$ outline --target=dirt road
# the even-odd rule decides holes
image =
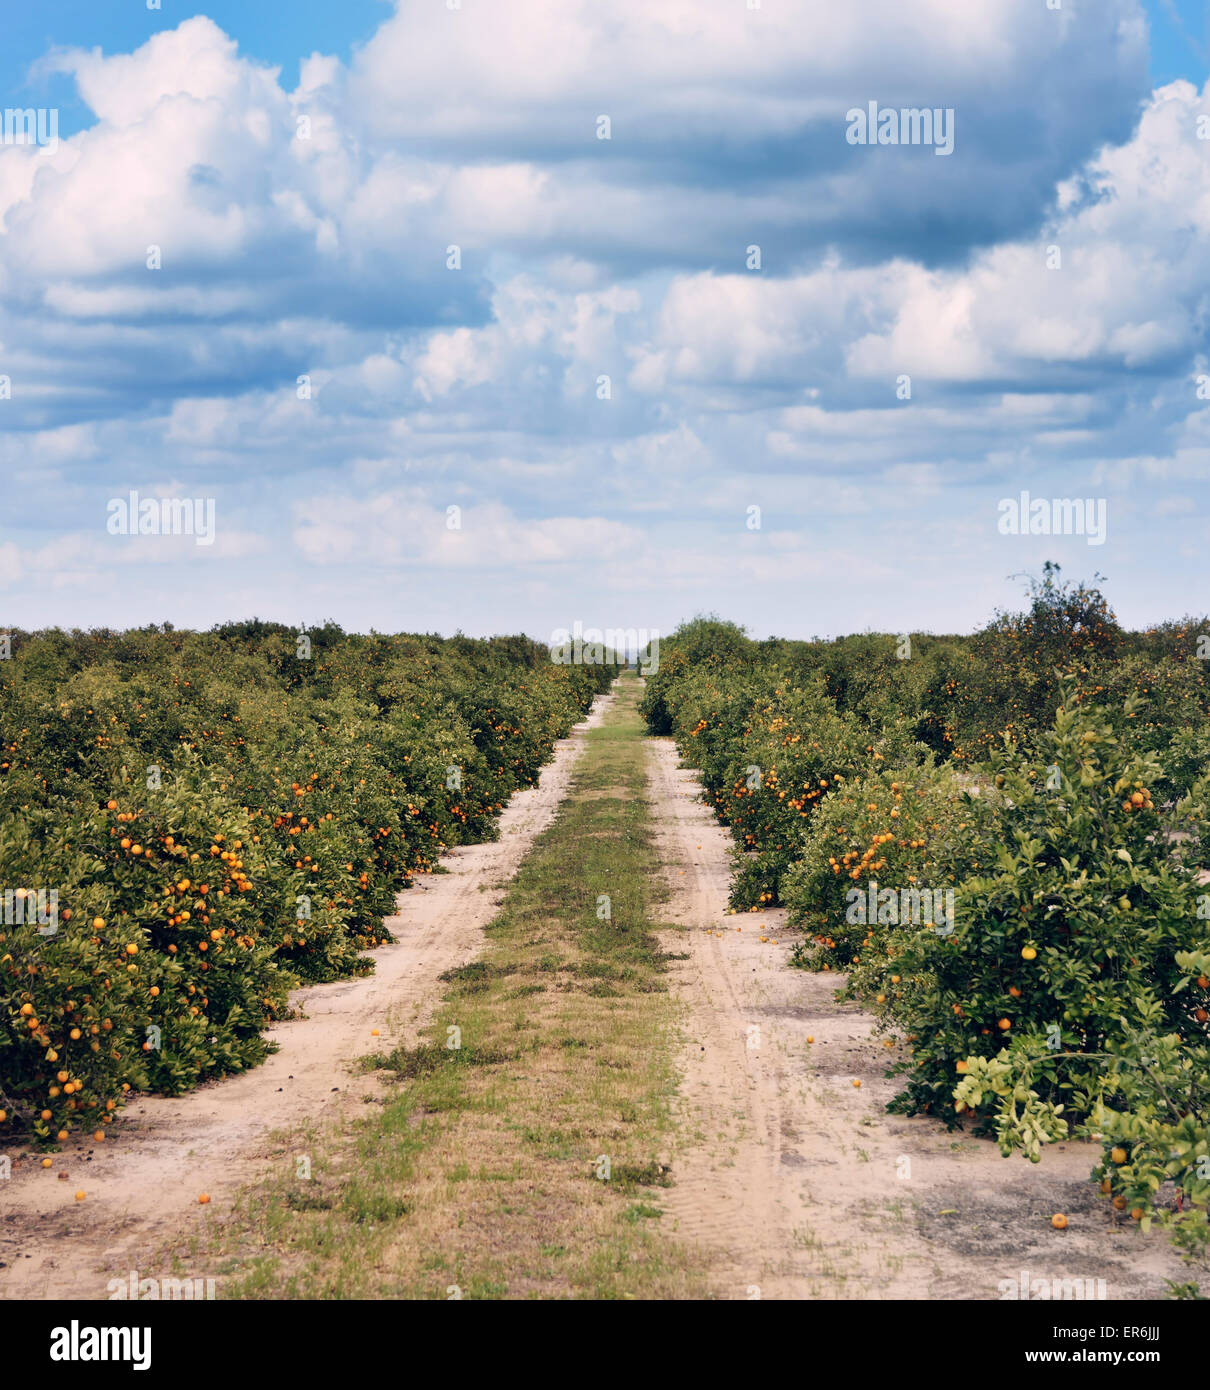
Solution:
[[[676,1184],[664,1198],[675,1232],[697,1243],[721,1298],[996,1299],[1037,1279],[1103,1280],[1108,1299],[1164,1297],[1166,1280],[1190,1277],[1159,1231],[1144,1238],[1131,1222],[1115,1218],[1087,1178],[1095,1158],[1091,1145],[1055,1145],[1036,1166],[926,1117],[907,1119],[884,1112],[898,1085],[883,1076],[891,1055],[871,1016],[834,1000],[838,977],[791,969],[783,912],[727,915],[730,839],[704,806],[693,772],[680,768],[673,743],[660,739],[652,761],[651,792],[672,893],[668,917],[686,930],[665,935],[668,950],[689,952],[673,973],[685,1013],[681,1117],[684,1149],[671,1157]],[[1049,1220],[1060,1211],[1070,1218],[1067,1231],[1054,1231]]]
[[[455,849],[442,861],[448,873],[422,879],[399,898],[399,913],[387,923],[397,942],[369,953],[377,963],[373,977],[302,989],[294,999],[303,1016],[270,1030],[281,1049],[258,1069],[211,1084],[180,1098],[144,1097],[127,1109],[104,1144],[70,1143],[45,1170],[36,1154],[14,1155],[11,1179],[0,1186],[0,1298],[105,1298],[107,1281],[141,1269],[155,1251],[196,1224],[219,1218],[239,1187],[262,1174],[274,1131],[308,1123],[337,1124],[378,1084],[373,1074],[350,1076],[356,1058],[414,1041],[442,990],[438,975],[476,957],[500,896],[496,891],[512,876],[535,838],[550,824],[565,793],[586,730],[600,722],[614,696],[598,697],[587,720],[558,745],[536,788],[515,794],[503,813],[499,841]],[[210,1205],[198,1205],[202,1192],[211,1196]]]

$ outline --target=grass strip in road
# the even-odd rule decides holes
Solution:
[[[446,976],[447,992],[422,1044],[374,1060],[392,1078],[384,1105],[343,1135],[308,1140],[312,1177],[288,1176],[245,1194],[218,1247],[203,1253],[217,1261],[225,1296],[294,1298],[691,1297],[704,1292],[685,1249],[659,1232],[661,1189],[669,1185],[670,1102],[675,1091],[676,1018],[652,915],[663,895],[646,786],[646,750],[634,678],[624,677],[603,724],[589,732],[555,822],[536,842],[507,891],[482,958]]]

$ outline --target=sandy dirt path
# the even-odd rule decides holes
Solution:
[[[1166,1280],[1191,1277],[1159,1231],[1146,1236],[1113,1213],[1087,1178],[1095,1157],[1092,1146],[1069,1142],[1046,1151],[1040,1165],[1001,1156],[993,1143],[947,1130],[931,1118],[890,1116],[884,1108],[899,1086],[884,1076],[890,1056],[871,1016],[833,999],[839,977],[789,967],[792,934],[785,932],[783,911],[727,915],[730,839],[703,803],[694,772],[681,768],[671,739],[652,740],[651,789],[661,850],[671,878],[667,919],[688,930],[664,934],[665,948],[690,957],[672,968],[673,987],[685,1007],[683,1077],[679,1107],[682,1147],[670,1156],[676,1185],[660,1197],[672,1232],[697,1244],[720,1298],[907,1299],[995,1299],[1036,1279],[1104,1280],[1107,1299],[1164,1297]],[[1060,1211],[1070,1218],[1067,1231],[1053,1231],[1049,1218]]]
[[[398,899],[399,914],[386,922],[397,941],[368,953],[377,962],[374,976],[301,989],[293,1000],[303,1015],[269,1031],[281,1048],[260,1067],[177,1098],[143,1097],[125,1111],[103,1146],[78,1141],[64,1147],[47,1170],[32,1152],[13,1153],[12,1178],[0,1185],[0,1298],[106,1298],[106,1283],[134,1269],[154,1276],[148,1262],[171,1238],[188,1234],[192,1224],[220,1219],[240,1187],[264,1174],[271,1133],[311,1122],[334,1126],[357,1111],[361,1097],[379,1085],[372,1074],[350,1075],[357,1057],[415,1042],[442,990],[438,976],[478,955],[505,882],[514,874],[536,837],[550,825],[564,796],[587,729],[600,723],[614,696],[598,697],[588,718],[557,746],[536,787],[515,794],[502,814],[499,841],[454,849],[442,861],[449,873],[424,877]],[[197,1203],[203,1191],[213,1199],[207,1207]]]

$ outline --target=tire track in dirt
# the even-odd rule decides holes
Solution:
[[[723,1298],[996,1300],[1003,1280],[1017,1286],[1023,1271],[1031,1279],[1104,1279],[1108,1298],[1164,1298],[1166,1280],[1190,1277],[1160,1231],[1147,1236],[1113,1216],[1087,1177],[1096,1156],[1092,1145],[1070,1142],[1045,1150],[1040,1165],[1001,1156],[994,1145],[924,1116],[908,1118],[885,1113],[900,1084],[884,1075],[892,1056],[870,1015],[833,997],[844,977],[791,969],[784,911],[727,915],[732,841],[704,803],[695,773],[681,768],[671,739],[652,739],[648,771],[656,832],[672,890],[665,917],[685,930],[664,933],[665,949],[689,955],[670,970],[673,990],[684,1006],[682,1076],[677,1115],[680,1143],[670,1158],[675,1185],[662,1196],[672,1234],[697,1246],[715,1293]],[[1049,1217],[1060,1210],[1070,1217],[1067,1231],[1053,1231]]]
[[[153,1274],[144,1264],[168,1241],[222,1215],[241,1186],[264,1175],[272,1132],[315,1122],[328,1126],[349,1119],[364,1094],[380,1089],[376,1075],[352,1076],[357,1057],[416,1041],[443,989],[438,976],[477,957],[500,898],[495,893],[516,871],[536,837],[550,825],[569,788],[571,773],[588,729],[599,724],[615,696],[598,696],[589,717],[558,744],[536,787],[515,793],[501,815],[499,840],[452,849],[443,859],[444,874],[423,877],[398,898],[398,914],[386,921],[397,941],[367,953],[377,964],[372,976],[304,988],[293,997],[302,1017],[279,1024],[267,1034],[281,1049],[251,1071],[208,1084],[181,1097],[142,1096],[125,1110],[103,1146],[75,1140],[55,1155],[49,1170],[32,1149],[13,1153],[12,1177],[0,1187],[0,1298],[104,1298],[107,1281],[134,1269]],[[207,1207],[196,1201],[203,1191],[213,1199]],[[73,1199],[77,1188],[88,1194],[81,1204]]]

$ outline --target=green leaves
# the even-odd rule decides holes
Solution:
[[[267,1054],[263,1028],[282,1015],[296,979],[329,980],[368,971],[364,949],[388,937],[382,921],[414,874],[433,867],[445,845],[491,837],[511,792],[530,783],[554,746],[614,676],[613,666],[555,667],[544,648],[523,638],[346,637],[332,625],[312,631],[312,659],[301,660],[290,628],[252,622],[210,633],[44,634],[22,640],[21,679],[0,685],[5,813],[0,819],[0,888],[56,889],[62,914],[59,932],[43,938],[32,923],[0,923],[0,1104],[13,1124],[45,1137],[104,1121],[130,1088],[180,1091],[209,1076],[253,1066]]]

